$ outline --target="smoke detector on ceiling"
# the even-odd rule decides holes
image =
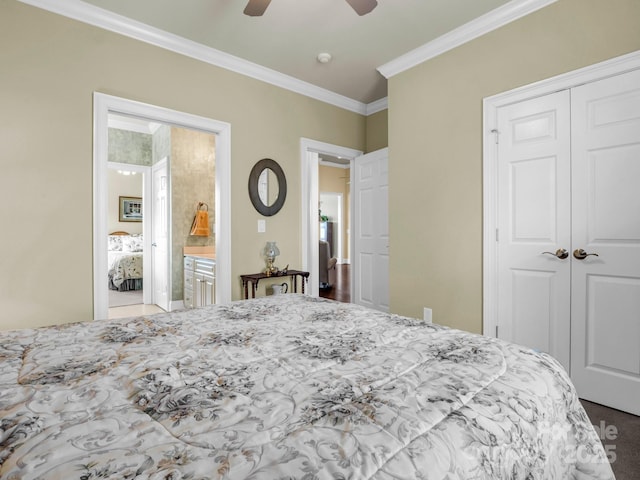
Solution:
[[[331,54],[324,52],[323,53],[319,53],[317,56],[317,61],[324,64],[328,63],[332,58]]]

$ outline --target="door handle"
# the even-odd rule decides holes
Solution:
[[[156,247],[157,247],[157,242],[156,244],[155,242],[151,244],[151,246]]]
[[[542,254],[548,254],[553,255],[560,259],[566,259],[569,255],[568,251],[562,248],[559,248],[555,253],[549,252],[542,252]],[[575,256],[575,251],[574,254]]]
[[[583,249],[578,249],[574,250],[573,255],[576,259],[581,260],[585,259],[586,257],[591,255],[594,256],[600,256],[596,253],[588,253]]]

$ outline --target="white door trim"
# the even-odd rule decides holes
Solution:
[[[216,135],[215,217],[216,267],[216,297],[218,303],[226,303],[231,301],[231,141],[231,124],[199,116],[96,92],[94,93],[93,192],[93,224],[94,308],[94,320],[108,318],[108,290],[101,285],[106,285],[107,273],[107,242],[108,230],[106,212],[108,201],[107,174],[108,152],[108,113],[115,113],[155,120],[168,124],[212,133]]]
[[[500,134],[496,133],[497,127],[497,109],[503,106],[541,96],[640,68],[640,50],[622,56],[512,90],[483,99],[483,335],[496,337],[498,311],[497,294],[498,277],[497,266],[497,228],[498,224],[497,209],[498,202],[497,179],[497,152],[496,143]]]
[[[353,180],[353,163],[355,158],[361,155],[362,151],[305,138],[300,138],[301,180],[301,231],[302,271],[310,271],[309,284],[309,295],[319,296],[319,251],[317,239],[319,238],[318,211],[317,201],[318,197],[318,154],[324,154],[349,159],[351,180]],[[350,210],[353,212],[353,196],[351,196]],[[351,291],[353,291],[353,278],[351,278]],[[352,214],[349,223],[353,224]],[[353,244],[349,250],[353,253]]]

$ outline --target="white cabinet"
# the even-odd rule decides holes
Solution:
[[[190,308],[215,304],[215,260],[196,256],[184,256],[184,287],[183,300],[186,308]]]

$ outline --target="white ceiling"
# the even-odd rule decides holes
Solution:
[[[27,3],[157,44],[198,57],[220,52],[233,56],[233,61],[240,60],[250,62],[249,74],[285,86],[298,82],[328,91],[309,94],[317,98],[334,94],[355,102],[357,112],[359,104],[366,106],[387,97],[387,81],[378,68],[387,76],[398,68],[390,65],[403,59],[417,63],[424,60],[416,52],[437,45],[429,55],[433,56],[555,1],[543,0],[378,0],[378,6],[369,14],[359,17],[344,0],[273,0],[262,17],[250,17],[242,14],[247,0],[83,0],[20,0]],[[330,53],[333,59],[324,65],[315,58],[322,52]],[[221,65],[242,72],[242,68],[228,67],[229,59],[224,58]],[[187,47],[174,47],[183,40],[187,41]],[[286,74],[284,83],[276,74]]]

